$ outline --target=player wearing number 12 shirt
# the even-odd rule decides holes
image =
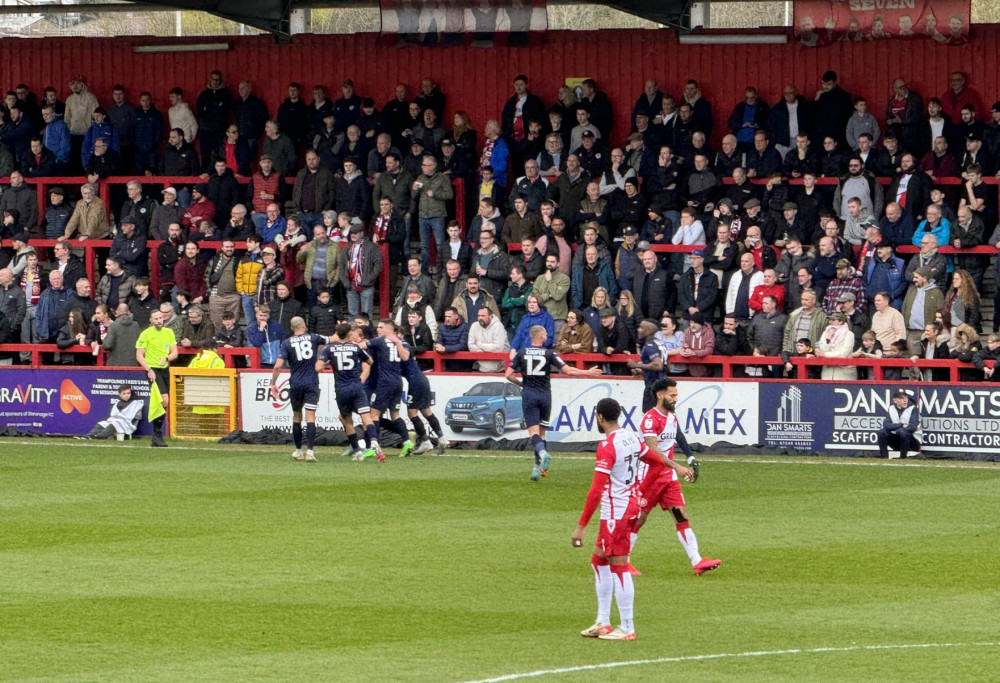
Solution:
[[[649,449],[636,434],[620,427],[621,406],[614,399],[606,398],[598,402],[595,411],[598,428],[607,437],[597,448],[595,472],[578,525],[572,536],[572,546],[581,548],[586,526],[600,504],[600,528],[591,561],[595,575],[595,585],[598,598],[598,610],[595,624],[580,633],[585,637],[594,637],[607,640],[634,640],[636,636],[633,620],[634,586],[629,556],[631,549],[631,535],[636,527],[639,511],[636,487],[641,460],[651,456]],[[618,605],[621,622],[619,628],[612,630],[610,620],[612,593]]]
[[[280,347],[279,356],[274,366],[270,386],[270,392],[273,399],[278,400],[278,376],[283,366],[287,364],[290,370],[290,401],[293,413],[292,433],[295,444],[295,450],[292,455],[293,459],[315,462],[314,449],[316,430],[315,417],[320,394],[319,380],[315,365],[316,356],[329,339],[321,335],[307,333],[304,319],[296,315],[289,323],[293,335],[283,341]],[[302,426],[302,414],[304,408],[306,417],[306,453],[302,452],[303,439]]]
[[[547,330],[538,324],[529,329],[531,345],[515,351],[504,376],[508,381],[523,387],[522,400],[524,418],[535,454],[534,468],[531,477],[532,481],[538,481],[539,477],[547,475],[551,458],[546,449],[545,436],[549,423],[552,399],[550,378],[553,371],[561,371],[569,375],[586,376],[598,376],[602,374],[600,369],[583,370],[568,366],[556,352],[544,347],[547,337]],[[514,374],[521,374],[522,379],[518,380]]]
[[[677,384],[673,379],[664,377],[656,381],[651,387],[656,399],[656,405],[643,416],[641,423],[642,436],[649,449],[658,456],[643,467],[640,473],[639,497],[640,513],[636,531],[643,526],[650,511],[658,505],[664,510],[669,510],[674,518],[678,539],[688,554],[695,576],[716,569],[722,560],[703,558],[700,554],[697,540],[691,528],[678,475],[692,482],[696,478],[692,471],[674,461],[674,449],[679,446],[689,457],[689,462],[694,466],[691,450],[679,428],[679,422],[674,409],[678,398]]]
[[[335,337],[321,352],[315,366],[318,373],[324,371],[328,366],[332,367],[335,380],[335,395],[341,421],[355,461],[362,461],[367,454],[377,456],[381,462],[385,460],[378,442],[378,433],[371,416],[368,395],[364,385],[365,374],[371,365],[371,357],[358,345],[362,338],[359,328],[348,323],[339,323],[335,330]],[[367,452],[362,452],[352,418],[352,414],[358,414],[364,427],[368,448]]]

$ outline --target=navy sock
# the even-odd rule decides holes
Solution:
[[[377,427],[373,424],[365,426],[366,439],[368,442],[368,447],[373,448],[378,442],[378,432]]]
[[[293,438],[295,445],[296,449],[301,449],[303,440],[303,435],[302,426],[301,422],[293,422],[292,429]]]
[[[438,418],[432,413],[431,415],[425,416],[431,428],[431,433],[433,437],[440,438],[443,433]]]
[[[353,451],[359,451],[359,444],[358,437],[356,432],[353,432],[349,434],[348,433],[347,438],[351,447]]]
[[[422,441],[427,438],[427,433],[419,414],[410,419],[413,425],[414,431],[418,437],[418,441]]]
[[[308,422],[306,426],[306,443],[308,451],[313,449],[315,443],[316,435],[316,424],[313,422]]]
[[[532,435],[530,440],[535,453],[535,463],[538,464],[540,463],[540,455],[543,450],[545,450],[545,446],[544,442],[539,435]]]
[[[405,423],[402,418],[396,418],[393,422],[393,431],[400,435],[404,442],[409,441],[410,439],[409,433]]]

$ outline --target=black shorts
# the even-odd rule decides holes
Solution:
[[[169,394],[170,387],[169,376],[169,367],[163,368],[151,368],[154,373],[154,378],[153,382],[157,387],[161,394]]]
[[[402,399],[402,382],[390,384],[378,383],[371,397],[371,408],[383,413],[388,410],[397,408]]]
[[[368,396],[366,390],[361,385],[351,388],[343,388],[337,387],[335,393],[336,401],[341,417],[346,419],[350,419],[353,413],[357,413],[359,416],[370,413],[370,406]]]
[[[523,415],[524,413],[525,422],[528,427],[535,426],[541,426],[547,428],[550,426],[549,421],[551,409],[551,394],[547,394],[540,392],[524,391],[522,395]]]
[[[292,387],[289,392],[289,396],[293,414],[297,415],[302,411],[303,407],[309,410],[317,410],[320,393],[319,387]]]
[[[420,384],[415,383],[410,385],[407,394],[407,408],[420,411],[431,407],[432,396],[428,383],[425,382]]]

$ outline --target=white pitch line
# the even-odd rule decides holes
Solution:
[[[586,671],[636,666],[724,659],[777,656],[799,654],[840,653],[852,652],[921,649],[968,647],[993,647],[1000,646],[1000,642],[977,642],[973,643],[952,643],[894,644],[839,647],[825,647],[809,649],[790,649],[766,651],[752,651],[737,653],[723,653],[670,657],[650,659],[612,662],[510,674],[467,682],[468,683],[493,683]]]
[[[751,454],[744,457],[719,457],[708,454],[703,462],[754,465],[798,465],[860,467],[890,467],[989,470],[1000,470],[1000,464],[970,461],[936,461],[896,460],[837,459],[818,456],[811,460],[804,460],[796,456],[789,456],[778,459],[762,459]],[[144,443],[120,443],[116,442],[100,443],[76,440],[65,440],[75,448],[100,448],[149,449]],[[425,454],[419,457],[469,459],[513,459],[518,452],[510,451],[511,455],[468,453]],[[169,449],[180,451],[202,451],[226,453],[233,453],[238,446],[255,446],[255,444],[233,444],[225,446],[215,444],[203,446],[170,445]],[[557,452],[552,454],[555,460],[585,461],[592,462],[595,456],[575,455],[563,455]],[[32,446],[41,445],[37,440],[16,441],[0,439],[0,449],[5,444]],[[261,444],[260,448],[271,449],[286,448],[286,445]],[[528,458],[531,452],[523,451],[523,457]],[[157,453],[169,454],[169,450]]]

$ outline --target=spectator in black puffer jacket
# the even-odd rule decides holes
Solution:
[[[73,212],[73,207],[65,202],[65,195],[62,187],[54,187],[49,190],[49,205],[46,209],[43,221],[43,229],[46,239],[58,239],[64,236],[66,226]]]
[[[270,315],[271,319],[280,323],[285,337],[293,336],[291,331],[290,322],[293,317],[307,317],[304,305],[292,297],[292,285],[283,279],[276,286],[277,295],[269,304]]]
[[[331,302],[331,295],[329,289],[322,289],[317,295],[317,302],[309,310],[308,329],[313,333],[328,336],[333,335],[340,316],[343,312],[342,307]]]

